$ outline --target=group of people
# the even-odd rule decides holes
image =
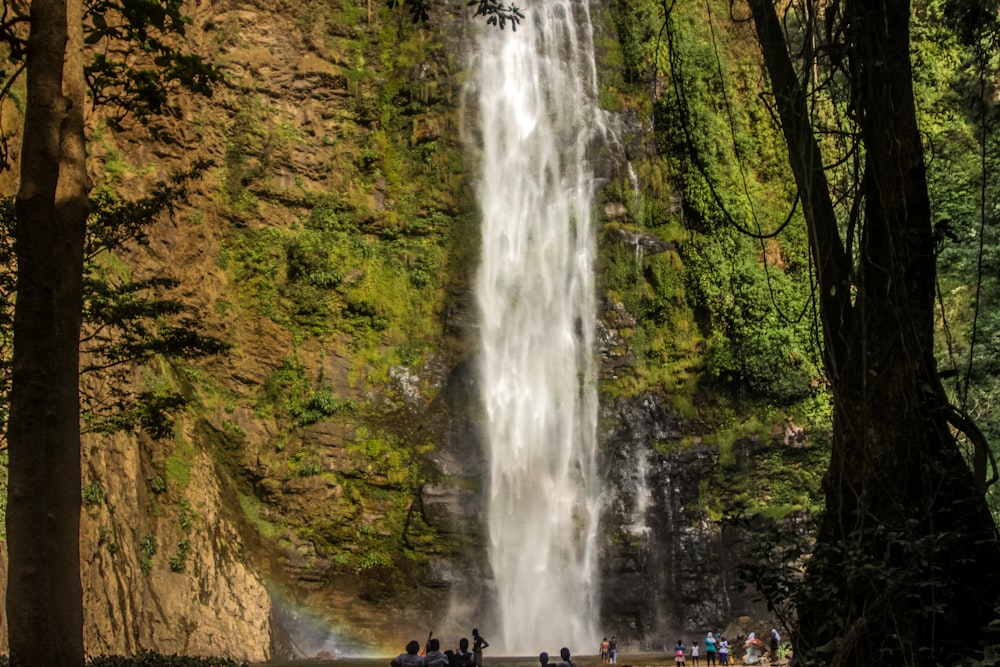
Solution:
[[[729,642],[721,633],[717,639],[713,632],[708,632],[704,640],[704,654],[706,666],[728,665],[731,651]],[[760,663],[764,644],[761,640],[757,638],[755,633],[751,632],[743,644],[744,652],[743,663],[749,665]],[[698,665],[701,657],[698,640],[693,641],[689,654],[682,640],[678,639],[674,648],[675,664],[679,665],[686,664],[686,657],[690,658],[691,665]],[[772,628],[770,642],[770,661],[777,661],[777,654],[780,643],[781,637],[776,628]]]
[[[428,639],[422,652],[419,641],[411,640],[406,646],[406,650],[391,661],[391,667],[483,667],[483,649],[487,648],[489,644],[476,627],[472,629],[473,640],[470,652],[470,642],[468,638],[464,637],[460,639],[457,650],[447,649],[442,653],[439,640],[433,637],[433,631],[428,635]]]
[[[603,664],[617,664],[617,644],[616,639],[613,635],[610,640],[606,637],[604,637],[600,645],[600,653]]]
[[[472,631],[473,641],[470,652],[470,643],[467,637],[460,638],[457,650],[449,649],[441,652],[439,639],[433,637],[433,632],[428,635],[428,639],[422,651],[418,640],[411,640],[406,646],[406,650],[391,661],[391,667],[483,667],[483,650],[490,645],[475,627]],[[543,651],[539,655],[540,667],[578,667],[572,659],[569,648],[563,647],[560,651],[560,662],[549,662],[549,654]],[[617,656],[617,648],[612,637],[613,655]]]
[[[472,629],[473,642],[470,651],[470,640],[465,637],[460,639],[457,650],[440,651],[440,641],[430,633],[423,650],[417,640],[411,640],[406,646],[406,651],[391,661],[391,667],[483,667],[483,650],[490,645],[477,629]],[[708,632],[703,641],[705,662],[706,666],[729,665],[731,650],[729,641],[720,633],[717,638],[713,632]],[[751,665],[760,663],[765,644],[752,631],[743,643],[743,664]],[[688,657],[692,666],[700,665],[701,651],[698,640],[693,641],[689,652],[682,640],[678,638],[674,651],[676,665],[685,665]],[[567,647],[560,649],[560,662],[549,663],[549,653],[543,651],[539,655],[540,667],[577,667]],[[610,640],[606,637],[601,641],[600,650],[602,662],[608,664],[617,664],[617,642],[613,635]],[[781,637],[776,628],[772,628],[770,640],[770,658],[773,663],[776,659]]]
[[[539,656],[540,667],[577,667],[577,665],[571,658],[571,654],[568,647],[562,647],[560,651],[560,661],[555,663],[549,663],[549,653],[542,651]]]
[[[704,642],[706,665],[729,665],[730,647],[729,642],[721,634],[717,639],[713,632],[708,632]],[[674,648],[675,664],[680,665],[686,663],[687,650],[682,640],[678,639]],[[700,655],[699,641],[695,640],[692,644],[689,656],[693,665],[699,665]],[[715,660],[718,655],[718,664]]]
[[[744,664],[751,665],[760,664],[764,649],[764,642],[757,638],[755,633],[751,632],[744,643],[745,652],[744,659]],[[777,653],[781,641],[781,637],[776,628],[772,628],[770,640],[770,659],[773,663],[777,658]]]

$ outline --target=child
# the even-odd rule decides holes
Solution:
[[[675,665],[685,665],[685,648],[682,642],[679,638],[675,647]]]
[[[692,643],[691,654],[690,652],[691,662],[694,667],[695,666],[699,665],[699,652],[698,641],[694,640]]]
[[[724,636],[720,636],[720,640],[718,648],[719,658],[720,665],[729,665],[729,644]]]

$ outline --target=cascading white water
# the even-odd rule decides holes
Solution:
[[[599,608],[596,586],[596,541],[600,501],[600,480],[596,459],[596,400],[594,248],[591,214],[594,186],[588,155],[605,134],[596,105],[596,71],[588,6],[566,0],[531,0],[529,15],[516,32],[484,28],[476,48],[475,84],[481,118],[482,172],[478,192],[482,213],[482,256],[476,285],[481,325],[481,384],[490,459],[489,529],[491,566],[494,574],[500,627],[490,630],[491,653],[528,655],[569,646],[574,653],[594,652]]]

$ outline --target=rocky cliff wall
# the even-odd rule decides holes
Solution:
[[[608,465],[604,547],[601,555],[602,617],[605,629],[629,647],[666,652],[678,637],[701,637],[705,632],[724,630],[735,617],[767,618],[767,610],[754,591],[742,591],[735,570],[749,553],[748,537],[740,531],[710,520],[701,504],[706,492],[703,484],[719,466],[719,452],[716,446],[697,444],[669,454],[655,451],[651,444],[680,440],[683,436],[678,418],[661,396],[647,394],[632,400],[618,400],[602,406],[602,421],[616,425],[604,433],[611,452]],[[739,460],[748,473],[756,443],[747,440],[739,444]]]
[[[133,654],[150,647],[164,654],[225,655],[241,660],[262,661],[271,656],[271,600],[244,550],[242,537],[232,516],[235,498],[221,485],[215,464],[205,450],[192,453],[185,490],[162,488],[164,459],[148,441],[116,437],[88,441],[84,478],[91,484],[100,479],[104,497],[88,495],[81,530],[87,650],[90,655]],[[169,496],[182,492],[184,501],[172,503]]]
[[[440,280],[428,316],[434,329],[414,367],[366,362],[355,342],[383,326],[379,292],[359,296],[332,289],[320,299],[353,320],[339,325],[308,317],[292,279],[291,254],[328,230],[310,227],[321,213],[347,222],[350,252],[425,262],[420,253],[402,247],[428,238],[432,247],[453,243],[462,225],[428,230],[421,221],[462,215],[472,199],[464,197],[454,113],[459,70],[440,35],[412,25],[404,9],[329,3],[192,2],[189,45],[221,66],[226,80],[210,100],[177,96],[168,117],[157,120],[158,142],[137,129],[124,133],[101,132],[93,144],[96,178],[127,198],[137,196],[177,169],[205,157],[215,163],[191,192],[140,241],[119,252],[132,280],[156,275],[179,280],[173,294],[197,315],[202,326],[231,345],[230,353],[198,363],[165,358],[135,372],[136,388],[170,385],[190,399],[170,438],[88,436],[84,483],[95,498],[86,503],[83,534],[88,653],[132,653],[138,650],[231,656],[257,661],[280,655],[307,657],[326,651],[365,652],[396,644],[445,610],[470,571],[482,577],[477,525],[481,454],[473,425],[462,361],[468,352],[453,349],[469,322],[462,303],[461,262],[445,256],[432,270]],[[357,260],[345,282],[388,270]],[[394,343],[383,336],[369,351],[390,360]],[[271,265],[275,305],[258,283]],[[440,24],[452,24],[463,12],[442,7]],[[325,415],[318,395],[345,409]],[[107,165],[116,159],[127,166],[109,178]],[[297,231],[317,232],[301,243]],[[430,178],[454,181],[428,187]]]

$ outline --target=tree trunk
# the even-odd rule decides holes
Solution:
[[[84,664],[82,596],[79,541],[81,486],[78,378],[84,232],[87,215],[88,182],[85,167],[84,136],[85,86],[82,63],[82,12],[80,0],[32,0],[30,11],[26,105],[15,240],[18,281],[14,320],[13,372],[7,440],[10,460],[7,523],[9,566],[7,605],[11,664],[15,666],[80,667]]]
[[[860,189],[864,212],[853,303],[848,298],[849,271],[839,234],[830,234],[829,195],[817,198],[819,154],[807,120],[805,99],[792,65],[771,0],[749,0],[789,148],[790,162],[803,199],[818,276],[827,372],[834,394],[833,445],[830,468],[824,480],[826,507],[798,603],[799,625],[794,641],[799,664],[856,665],[875,659],[906,665],[952,664],[981,650],[1000,592],[1000,554],[996,528],[948,425],[948,402],[938,378],[933,350],[935,256],[921,141],[916,119],[909,54],[909,0],[845,0],[846,47],[854,110],[861,130],[866,169]]]

